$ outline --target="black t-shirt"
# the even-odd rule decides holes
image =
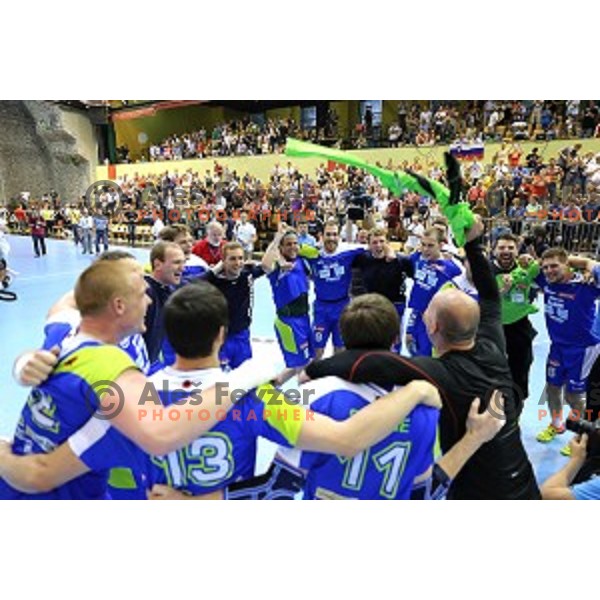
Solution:
[[[401,255],[395,260],[388,261],[386,258],[375,258],[370,254],[366,253],[356,257],[353,263],[353,268],[356,267],[360,268],[363,283],[365,288],[368,293],[379,293],[394,303],[406,303],[406,278],[414,276],[414,268],[409,258]]]
[[[439,389],[443,404],[440,419],[440,441],[443,452],[447,452],[465,433],[468,414],[472,401],[479,396],[483,408],[487,409],[493,389],[500,389],[505,397],[506,424],[495,438],[481,447],[466,464],[451,485],[449,497],[455,499],[538,499],[539,493],[531,465],[521,440],[514,389],[505,351],[505,342],[500,317],[500,299],[496,283],[486,258],[477,242],[472,242],[464,246],[472,269],[474,283],[480,295],[481,320],[473,349],[465,351],[449,351],[440,358],[420,357],[408,359],[389,352],[357,350],[347,351],[324,361],[313,363],[307,367],[307,374],[312,378],[335,375],[357,382],[368,382],[381,385],[405,384],[415,379],[426,379]]]
[[[210,270],[201,277],[219,289],[227,299],[229,316],[229,320],[228,333],[233,334],[250,328],[252,318],[252,314],[254,294],[253,284],[255,279],[264,275],[265,273],[261,266],[245,266],[237,279],[228,279],[224,277],[216,275]]]

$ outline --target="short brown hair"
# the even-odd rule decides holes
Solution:
[[[547,259],[556,258],[562,263],[568,263],[568,253],[564,248],[560,247],[552,247],[544,251],[541,257],[542,261]]]
[[[174,242],[176,238],[183,234],[192,234],[188,226],[180,223],[176,223],[167,226],[163,228],[160,232],[158,237],[161,241]]]
[[[400,328],[400,321],[395,307],[388,299],[379,294],[372,293],[362,295],[353,299],[344,310],[340,318],[340,330],[346,348],[356,348],[389,349],[398,337]]]
[[[82,272],[77,281],[74,292],[76,304],[82,317],[93,316],[102,313],[107,307],[111,299],[119,294],[126,296],[133,292],[131,275],[136,269],[142,269],[133,259],[131,261],[119,260],[115,261],[109,260],[101,260],[95,262]]]
[[[243,252],[243,246],[238,242],[233,241],[227,243],[223,245],[222,252],[222,258],[225,259],[227,254],[231,251],[238,250],[242,250]]]
[[[180,250],[179,245],[169,241],[159,241],[152,247],[150,255],[150,260],[151,268],[154,269],[155,260],[159,260],[162,262],[164,262],[166,258],[166,254],[169,248],[175,248]]]
[[[382,237],[386,238],[386,233],[384,229],[380,228],[375,228],[371,230],[370,230],[368,234],[368,239],[370,242],[373,237]]]

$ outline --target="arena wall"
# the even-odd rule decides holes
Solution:
[[[217,157],[213,158],[146,163],[123,164],[113,166],[117,177],[137,174],[160,174],[166,171],[182,173],[189,169],[202,173],[213,168],[215,160],[242,175],[248,172],[264,181],[268,180],[275,164],[285,165],[289,159],[284,155]],[[379,162],[385,167],[391,158],[395,166],[407,159],[411,164],[417,157],[423,165],[431,160],[443,163],[443,153],[448,146],[421,147],[409,146],[411,147],[361,150],[353,150],[352,153],[365,158],[373,163]],[[586,139],[584,140],[560,140],[548,142],[522,142],[521,146],[525,155],[536,146],[545,158],[556,156],[563,147],[578,142],[582,143],[582,152],[600,152],[600,139]],[[313,175],[315,170],[323,161],[316,158],[292,159],[293,164],[298,165],[302,172]],[[491,162],[494,155],[501,146],[497,143],[490,143],[485,146],[484,164]],[[104,180],[109,179],[107,166],[99,166],[96,171],[96,180]]]

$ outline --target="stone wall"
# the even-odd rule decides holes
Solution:
[[[57,105],[41,101],[0,101],[0,203],[25,191],[29,191],[34,199],[55,189],[64,202],[76,201],[89,186],[96,165],[94,129],[84,113],[70,117]]]

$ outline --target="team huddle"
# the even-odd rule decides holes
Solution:
[[[282,224],[259,264],[248,260],[243,246],[235,241],[222,245],[219,263],[210,265],[191,252],[193,238],[185,225],[168,225],[151,251],[148,272],[126,251],[105,252],[79,276],[74,289],[49,309],[43,349],[20,356],[14,375],[31,389],[11,442],[0,444],[0,498],[113,499],[335,499],[540,498],[540,492],[522,442],[518,419],[527,397],[532,335],[526,324],[533,307],[530,287],[535,282],[544,292],[548,330],[552,341],[547,378],[551,425],[537,438],[543,442],[563,432],[561,391],[572,408],[584,409],[586,380],[600,348],[593,326],[600,271],[590,260],[570,258],[562,251],[550,248],[538,260],[517,250],[518,239],[506,233],[495,240],[494,258],[489,261],[482,247],[483,225],[476,220],[462,252],[453,245],[447,224],[442,217],[422,233],[417,250],[408,256],[391,250],[384,230],[372,229],[362,244],[342,244],[337,221],[326,222],[320,246],[304,231]],[[252,357],[251,334],[255,279],[268,277],[276,312],[274,327],[286,367],[282,372]],[[267,473],[255,475],[258,438],[264,438],[280,446]],[[297,389],[281,390],[285,382],[296,376],[304,383]],[[410,358],[401,356],[403,319]],[[335,356],[320,361],[330,339]],[[442,456],[433,456],[437,434]],[[569,265],[583,270],[583,275],[573,275]]]

